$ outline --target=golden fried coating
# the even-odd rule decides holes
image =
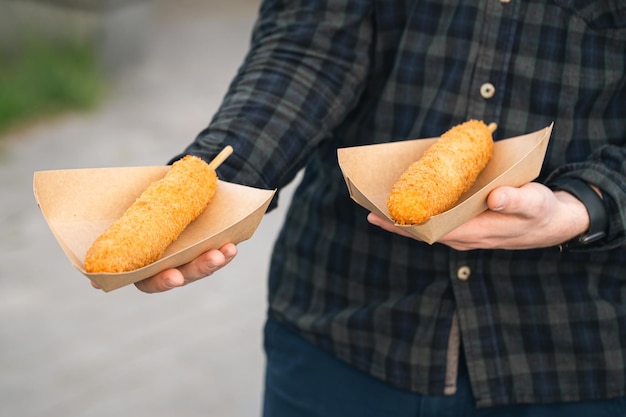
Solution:
[[[87,273],[106,273],[128,272],[142,267],[159,259],[167,248],[197,216],[203,212],[213,197],[217,187],[217,177],[214,169],[201,159],[194,156],[187,156],[174,163],[163,178],[150,184],[137,200],[126,210],[124,214],[97,238],[87,252],[84,264]]]
[[[445,133],[431,146],[426,151],[422,157],[411,165],[400,177],[394,185],[387,200],[388,210],[391,218],[399,225],[413,225],[423,223],[432,216],[439,214],[451,208],[463,193],[467,191],[487,164],[493,153],[493,142],[490,128],[481,121],[471,120],[453,127]]]

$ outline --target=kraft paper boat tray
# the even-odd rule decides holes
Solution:
[[[265,190],[219,181],[215,196],[205,211],[187,227],[175,242],[171,244],[159,260],[135,271],[124,273],[106,273],[90,274],[85,271],[83,262],[87,249],[102,232],[129,207],[150,183],[163,177],[170,166],[132,167],[35,171],[33,187],[36,200],[48,225],[59,244],[73,265],[82,273],[106,292],[134,283],[169,268],[185,264],[207,250],[220,247],[229,241],[236,244],[250,238],[258,226],[276,190]]]
[[[432,217],[423,224],[410,226],[400,226],[416,238],[431,244],[446,234],[480,213],[487,209],[486,199],[490,191],[499,186],[520,186],[533,180],[539,175],[545,155],[553,125],[535,132],[495,142],[493,156],[472,187],[457,202],[454,207],[443,213]],[[344,148],[338,149],[338,160],[352,199],[368,210],[392,221],[387,211],[386,200],[394,183],[412,162],[416,161],[437,138],[430,138]]]

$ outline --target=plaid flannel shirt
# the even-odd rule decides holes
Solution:
[[[434,395],[454,392],[454,359],[458,357],[459,332],[478,406],[584,400],[625,395],[626,379],[626,146],[626,7],[620,0],[486,0],[336,0],[266,1],[262,4],[248,54],[212,122],[185,151],[209,160],[227,143],[236,151],[219,170],[222,179],[259,187],[280,189],[306,168],[274,250],[270,272],[269,314],[351,365],[401,388]],[[556,122],[539,182],[560,176],[578,177],[601,188],[611,221],[608,236],[588,251],[561,254],[557,248],[516,251],[494,250],[455,251],[441,244],[430,245],[388,233],[367,223],[366,211],[350,200],[337,163],[336,150],[340,147],[437,136],[455,124],[471,118],[499,123],[496,140],[534,131]]]

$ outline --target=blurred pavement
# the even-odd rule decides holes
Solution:
[[[230,266],[213,277],[167,294],[145,295],[131,286],[106,293],[92,289],[87,279],[71,266],[46,224],[33,198],[32,175],[38,170],[120,166],[161,165],[185,147],[210,120],[246,50],[258,0],[183,1],[162,3],[157,10],[155,29],[143,61],[111,86],[107,100],[93,113],[62,116],[14,132],[0,141],[0,394],[0,417],[127,417],[257,416],[260,410],[264,359],[260,341],[266,305],[266,276],[269,254],[291,191],[281,193],[280,209],[266,215],[253,239],[239,245],[240,253]]]

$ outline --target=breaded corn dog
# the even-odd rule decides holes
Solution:
[[[400,177],[394,185],[387,200],[387,205],[390,216],[397,224],[404,225],[422,224],[432,216],[439,214],[451,208],[463,193],[467,191],[476,180],[479,174],[486,166],[493,153],[492,129],[481,121],[471,120],[453,127],[428,148],[422,157],[411,165]]]
[[[124,214],[97,238],[87,252],[84,264],[87,273],[106,273],[128,272],[145,266],[159,259],[167,248],[197,216],[201,214],[214,196],[217,186],[216,172],[203,160],[194,156],[187,156],[174,163],[163,178],[150,184],[137,200],[126,210]]]

